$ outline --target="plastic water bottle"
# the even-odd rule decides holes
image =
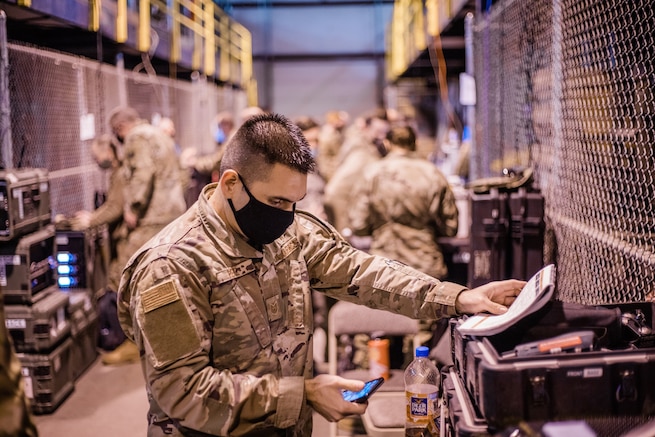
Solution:
[[[416,348],[415,358],[407,367],[404,375],[406,398],[406,413],[405,436],[423,436],[435,437],[439,435],[438,422],[440,412],[438,403],[440,380],[440,372],[428,357],[429,348],[421,346]]]

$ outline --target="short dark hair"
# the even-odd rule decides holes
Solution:
[[[294,120],[294,123],[304,132],[311,129],[318,127],[319,127],[319,124],[312,118],[308,116],[300,116]]]
[[[365,123],[368,127],[371,124],[373,119],[379,119],[385,121],[389,121],[388,114],[387,110],[385,108],[381,107],[377,107],[371,111],[366,114],[365,115],[364,120],[365,118]]]
[[[412,127],[408,125],[404,125],[402,126],[397,126],[393,127],[387,132],[386,137],[387,140],[394,145],[398,146],[411,151],[416,151],[416,136]]]
[[[113,130],[122,123],[132,123],[138,121],[140,118],[138,111],[132,107],[126,106],[118,106],[113,109],[110,114],[109,119],[109,124],[111,129]]]
[[[102,153],[107,151],[111,152],[115,159],[119,159],[116,145],[114,141],[114,137],[109,134],[102,134],[102,135],[94,139],[91,146],[92,150],[96,153]]]
[[[248,183],[254,180],[265,180],[269,175],[271,165],[278,163],[287,166],[304,174],[314,171],[316,166],[310,147],[298,126],[282,115],[273,113],[269,113],[256,116],[247,120],[236,132],[227,144],[221,162],[220,170],[221,174],[228,169],[236,170]]]

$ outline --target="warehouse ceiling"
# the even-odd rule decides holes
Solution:
[[[113,65],[117,63],[117,56],[121,54],[126,69],[133,69],[142,63],[141,52],[127,44],[121,44],[109,38],[104,37],[101,33],[87,30],[77,24],[49,14],[42,13],[37,10],[23,7],[0,1],[0,10],[5,11],[7,18],[7,34],[9,43],[32,44],[41,48],[47,48],[96,60]],[[178,66],[171,66],[167,60],[151,56],[150,61],[157,74],[181,78],[190,77],[191,70],[182,68]]]
[[[448,77],[456,77],[466,69],[465,60],[466,56],[465,49],[465,17],[470,12],[474,12],[475,5],[475,1],[468,1],[465,5],[453,18],[443,30],[438,40],[433,40],[429,43],[431,48],[423,50],[414,60],[399,78],[425,78],[427,86],[437,86],[437,78],[439,49],[443,53]]]
[[[0,0],[0,9],[4,10],[7,16],[7,32],[9,41],[32,44],[101,61],[110,64],[116,64],[118,55],[122,54],[123,61],[126,69],[138,68],[143,60],[140,52],[128,44],[121,44],[103,36],[101,32],[92,32],[72,21],[67,21],[62,18]],[[465,68],[464,18],[468,12],[474,10],[474,1],[470,0],[448,24],[441,34],[440,44],[449,77],[458,76]],[[392,3],[392,0],[356,0],[276,1],[264,3],[247,0],[233,0],[217,4],[229,12],[239,8],[283,7],[300,7],[319,4],[326,6],[383,3]],[[424,78],[428,87],[437,86],[437,61],[438,51],[426,49],[417,56],[399,78]],[[183,79],[191,77],[192,71],[179,65],[169,63],[168,60],[152,56],[149,60],[158,74]],[[87,17],[79,17],[89,12],[85,10],[79,12],[71,11],[70,20],[86,21]],[[437,41],[431,41],[432,47],[438,47]],[[271,61],[271,55],[267,54],[266,59]],[[335,59],[345,55],[335,54]],[[321,59],[326,59],[324,54]]]

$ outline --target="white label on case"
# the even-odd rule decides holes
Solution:
[[[596,367],[592,368],[585,368],[583,373],[583,377],[586,378],[595,378],[602,377],[603,375],[603,371],[602,367]]]
[[[7,319],[6,318],[5,323],[7,329],[26,329],[26,320],[24,319]]]
[[[33,389],[32,378],[30,377],[25,377],[24,380],[24,385],[25,393],[26,397],[30,399],[34,399]]]

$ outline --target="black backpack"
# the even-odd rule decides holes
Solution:
[[[112,351],[127,339],[120,325],[117,313],[117,293],[113,291],[107,290],[98,300],[98,347],[107,351]]]

